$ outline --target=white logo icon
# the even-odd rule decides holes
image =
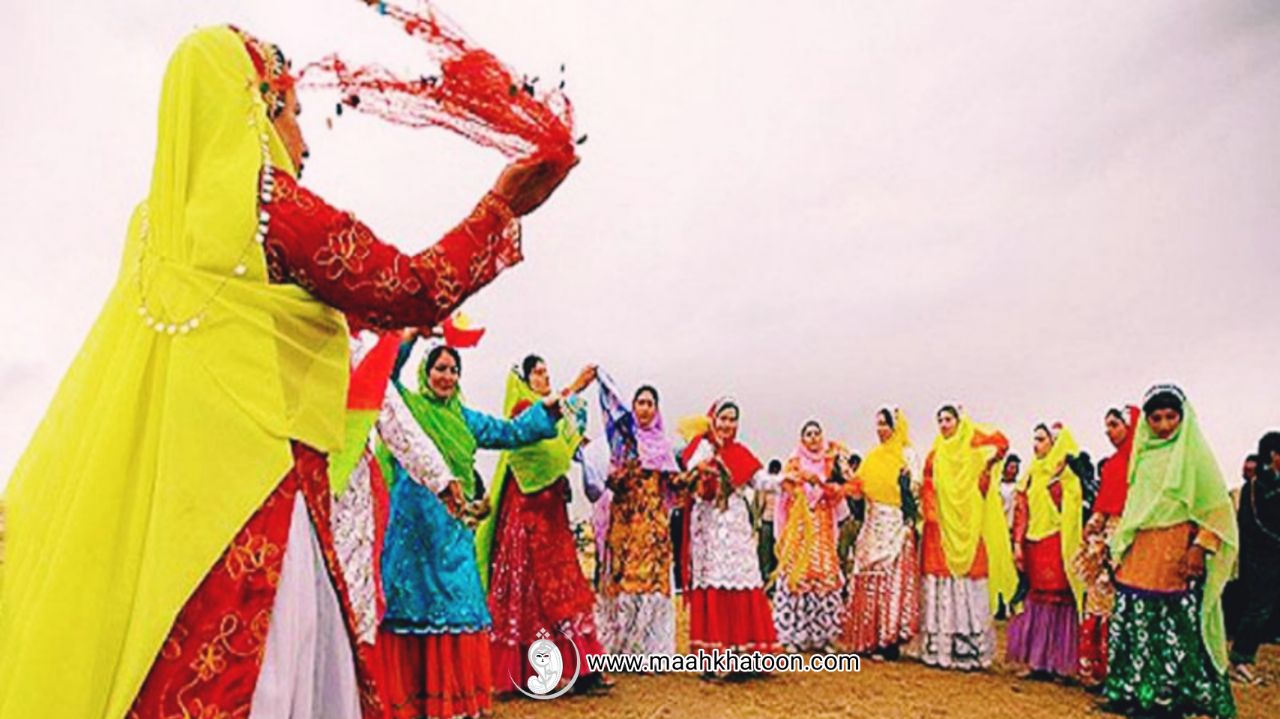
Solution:
[[[538,633],[537,638],[530,646],[527,653],[527,658],[534,672],[534,676],[528,677],[528,691],[512,678],[515,688],[526,696],[534,699],[547,700],[562,696],[571,690],[578,677],[581,667],[581,658],[575,643],[566,636],[569,643],[573,648],[577,665],[571,678],[560,691],[555,691],[564,673],[564,660],[559,647],[550,638],[550,634],[543,628]]]

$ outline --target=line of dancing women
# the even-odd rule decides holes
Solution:
[[[307,153],[290,66],[280,49],[230,26],[196,30],[179,45],[165,75],[152,186],[130,221],[119,281],[7,486],[8,542],[0,613],[0,717],[361,717],[365,719],[483,716],[496,694],[551,687],[533,666],[552,643],[563,656],[674,651],[677,607],[687,607],[691,648],[768,652],[846,649],[892,659],[907,653],[943,669],[984,670],[996,652],[993,611],[1011,611],[1008,656],[1036,673],[1082,677],[1121,711],[1234,716],[1220,598],[1239,548],[1235,508],[1187,398],[1176,386],[1154,386],[1140,407],[1111,410],[1105,419],[1117,452],[1102,465],[1100,489],[1085,511],[1089,468],[1067,428],[1046,424],[1034,429],[1035,459],[1020,479],[1005,435],[947,404],[936,413],[938,433],[920,465],[902,412],[887,408],[874,415],[875,447],[858,459],[814,421],[801,427],[794,453],[771,472],[738,437],[743,408],[727,397],[668,432],[657,387],[643,386],[628,397],[592,366],[556,391],[546,362],[532,354],[510,372],[503,411],[495,417],[467,405],[462,392],[463,355],[447,342],[429,347],[412,383],[403,376],[421,328],[445,327],[457,306],[524,258],[519,218],[537,209],[570,173],[574,161],[542,158],[512,163],[456,229],[417,254],[403,254],[298,182]],[[611,459],[602,479],[584,482],[598,531],[595,587],[582,570],[568,511],[571,467],[582,463],[590,386],[597,381]],[[614,679],[589,673],[572,683],[577,692],[607,692]],[[475,469],[480,449],[502,452],[488,485]],[[1272,439],[1259,472],[1275,480],[1280,451]],[[1266,532],[1270,518],[1254,510],[1249,530]],[[1247,665],[1257,647],[1237,644],[1235,660]]]

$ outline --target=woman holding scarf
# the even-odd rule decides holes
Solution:
[[[825,440],[822,427],[815,419],[804,424],[798,446],[784,467],[781,491],[777,500],[774,524],[779,530],[776,552],[779,564],[773,600],[773,618],[780,643],[789,651],[830,651],[841,626],[844,582],[837,551],[838,525],[848,515],[843,470],[848,449],[839,443]]]
[[[680,456],[685,467],[695,473],[695,498],[688,514],[686,551],[680,565],[686,577],[686,597],[690,613],[690,649],[748,652],[778,652],[780,648],[769,602],[764,593],[746,488],[773,489],[779,481],[762,473],[762,466],[751,450],[738,441],[739,409],[737,402],[725,397],[714,404],[706,416],[683,420],[680,432],[690,441]]]
[[[530,646],[547,632],[567,663],[575,656],[604,653],[594,621],[595,595],[579,564],[576,541],[568,520],[569,483],[567,475],[584,439],[587,406],[579,395],[596,379],[596,367],[585,367],[570,386],[554,395],[546,361],[532,354],[509,374],[503,413],[513,419],[540,402],[559,403],[563,411],[554,436],[527,447],[504,453],[499,461],[491,494],[497,502],[493,512],[479,527],[476,539],[481,576],[487,582],[496,646],[492,656],[492,678],[498,693],[511,692],[533,675],[526,657]],[[590,692],[608,689],[613,684],[601,673],[580,675],[574,686],[574,692]],[[573,675],[566,665],[566,678]]]
[[[679,471],[672,442],[666,434],[657,389],[646,384],[635,391],[630,409],[624,407],[610,378],[603,374],[598,377],[601,403],[611,450],[611,465],[607,483],[611,493],[607,524],[602,528],[607,559],[600,571],[599,603],[597,610],[603,642],[609,653],[652,654],[675,654],[675,616],[671,588],[672,554],[669,516],[675,495],[687,489],[690,474]]]
[[[407,256],[379,240],[368,227],[303,187],[297,179],[308,150],[297,121],[299,106],[287,60],[278,48],[226,26],[195,30],[174,52],[164,79],[154,168],[149,191],[130,222],[119,281],[7,487],[8,543],[0,628],[0,717],[107,717],[308,712],[375,716],[383,709],[349,628],[357,626],[331,535],[327,454],[342,447],[348,367],[345,313],[379,329],[434,325],[521,258],[518,218],[548,197],[569,167],[514,164],[457,228],[418,255]]]

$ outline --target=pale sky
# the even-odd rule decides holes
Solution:
[[[1035,422],[1064,420],[1096,458],[1111,451],[1100,428],[1106,407],[1137,400],[1151,382],[1176,381],[1187,390],[1229,480],[1264,429],[1280,426],[1280,332],[1275,328],[1280,264],[1280,3],[1219,0],[1099,2],[649,2],[452,0],[440,3],[475,39],[526,73],[555,76],[562,62],[586,143],[581,166],[548,205],[525,222],[526,263],[504,275],[464,307],[490,334],[465,356],[464,389],[476,409],[499,411],[506,368],[530,350],[546,355],[560,384],[586,362],[599,362],[627,389],[648,381],[660,387],[668,425],[728,392],[742,400],[744,437],[763,458],[790,453],[804,419],[819,417],[832,435],[864,450],[873,440],[873,410],[886,402],[904,407],[922,449],[933,439],[933,410],[951,400],[1003,428],[1026,458]],[[4,201],[6,279],[0,285],[0,487],[6,480],[114,281],[128,213],[148,187],[160,82],[167,56],[186,31],[207,23],[232,22],[282,45],[297,64],[333,51],[417,75],[431,70],[404,35],[353,0],[40,3],[6,1],[0,39],[0,197]],[[405,130],[347,113],[328,131],[334,97],[315,94],[302,97],[312,159],[304,182],[406,251],[420,251],[468,212],[499,171],[503,158],[439,130]]]

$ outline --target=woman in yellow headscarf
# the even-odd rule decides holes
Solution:
[[[940,432],[926,461],[922,491],[923,536],[922,567],[922,659],[927,665],[966,670],[990,667],[995,651],[995,634],[992,614],[998,597],[1010,597],[1017,585],[1000,493],[992,487],[991,469],[1007,453],[1008,441],[998,430],[975,423],[952,405],[946,405],[936,414]]]
[[[1019,482],[1016,489],[1013,546],[1017,568],[1027,576],[1030,588],[1025,610],[1013,618],[1009,625],[1007,654],[1010,661],[1028,666],[1032,676],[1072,678],[1078,673],[1078,637],[1079,611],[1084,584],[1076,575],[1071,561],[1080,547],[1083,522],[1082,482],[1068,463],[1081,452],[1070,431],[1064,427],[1055,432],[1043,423],[1034,429],[1034,458],[1029,471]]]
[[[367,227],[299,186],[295,178],[307,151],[295,118],[299,109],[287,63],[279,49],[225,26],[194,31],[174,52],[164,79],[152,187],[130,223],[119,281],[8,484],[9,540],[0,618],[0,718],[91,717],[373,715],[381,710],[372,671],[352,651],[352,619],[329,528],[330,493],[325,453],[341,448],[348,369],[345,312],[376,328],[434,324],[520,257],[518,216],[538,207],[569,169],[521,163],[508,170],[465,222],[434,246],[411,258],[378,241]]]
[[[900,645],[911,640],[918,630],[920,613],[919,589],[920,569],[916,548],[913,485],[914,453],[910,450],[907,421],[900,411],[883,408],[876,413],[876,431],[880,443],[868,453],[852,483],[852,493],[866,499],[865,519],[858,537],[854,559],[854,569],[849,585],[849,597],[841,643],[850,651],[891,659],[898,658]]]

